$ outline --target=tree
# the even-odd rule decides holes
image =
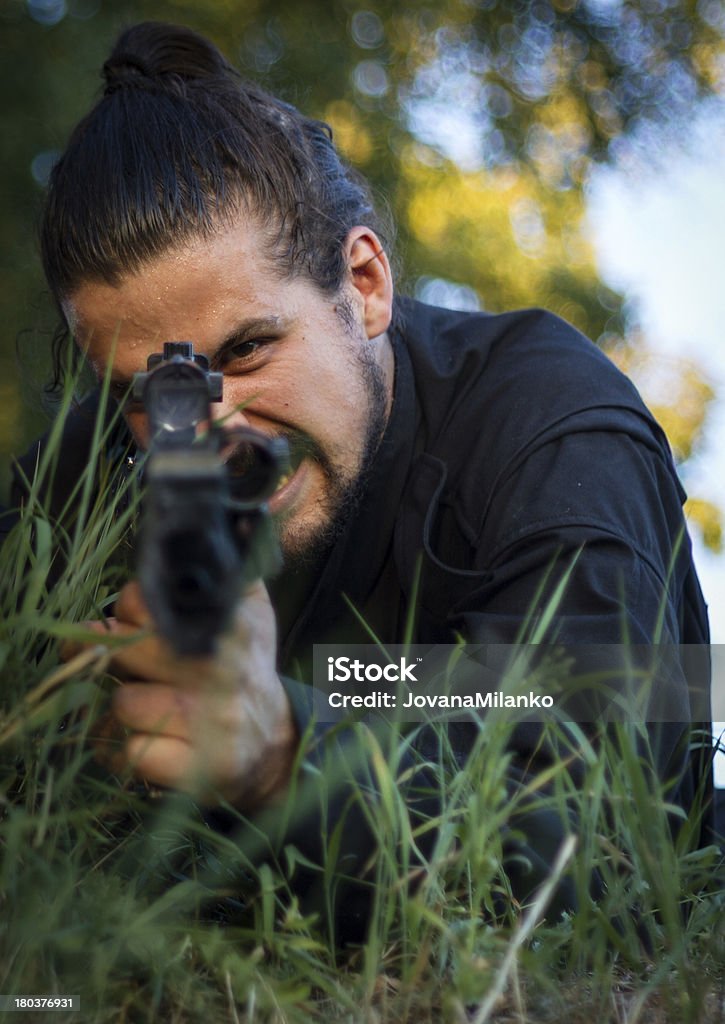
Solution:
[[[89,0],[11,0],[0,13],[7,48],[0,81],[16,102],[5,110],[0,143],[8,176],[0,224],[5,294],[0,300],[7,333],[0,368],[7,368],[13,337],[22,326],[35,326],[33,297],[41,289],[30,230],[49,163],[93,94],[96,73],[120,24],[149,17],[183,22],[211,36],[244,73],[331,124],[344,154],[368,177],[393,210],[407,288],[425,295],[455,285],[458,296],[491,310],[541,304],[561,314],[626,363],[644,346],[625,321],[622,297],[601,284],[583,225],[586,182],[592,166],[615,155],[630,138],[646,139],[676,127],[702,97],[724,90],[725,16],[719,0],[513,0],[427,0],[390,6],[375,0],[310,0],[303,5],[289,0],[213,0],[201,6],[193,0],[125,1],[111,5]],[[696,450],[712,393],[692,367],[679,376],[695,415],[681,417],[682,399],[657,409],[682,460]],[[712,508],[697,504],[709,517],[709,542],[718,544]],[[0,437],[7,448],[10,425],[0,419]]]

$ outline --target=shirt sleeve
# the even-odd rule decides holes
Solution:
[[[495,619],[511,643],[517,638],[523,617],[540,614],[557,582],[556,566],[575,563],[556,612],[556,627],[565,642],[596,643],[679,641],[682,627],[678,615],[684,580],[692,561],[682,513],[679,487],[667,453],[619,431],[591,430],[564,434],[535,447],[524,460],[498,481],[477,539],[474,563],[486,573],[484,583],[472,601],[481,616],[478,628]],[[552,580],[542,591],[542,579]]]
[[[624,431],[600,428],[583,431],[558,429],[556,436],[533,446],[509,473],[503,473],[488,504],[485,520],[478,526],[473,563],[482,571],[479,581],[451,611],[451,621],[466,639],[483,644],[513,644],[527,641],[547,616],[547,608],[556,603],[543,639],[575,655],[575,672],[607,668],[614,674],[659,644],[669,652],[662,677],[655,680],[646,710],[648,725],[638,753],[651,764],[652,776],[667,787],[667,798],[688,813],[697,793],[709,790],[710,763],[701,741],[709,729],[709,658],[706,621],[682,511],[683,494],[667,450],[654,438],[649,442]],[[541,747],[539,729],[517,729],[513,736],[513,762],[529,778],[561,752]],[[692,594],[699,595],[697,631],[687,630]],[[473,730],[459,729],[459,745],[464,750],[473,743]],[[571,826],[548,816],[548,832]],[[590,733],[596,733],[596,721],[584,725]],[[697,731],[699,742],[689,742]]]

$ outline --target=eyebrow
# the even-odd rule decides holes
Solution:
[[[240,322],[219,344],[209,355],[210,365],[217,363],[227,350],[234,345],[266,335],[281,332],[289,328],[290,318],[279,315],[270,315],[272,316],[250,318]]]

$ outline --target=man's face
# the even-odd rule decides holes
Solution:
[[[278,524],[282,548],[287,560],[305,559],[327,544],[358,499],[366,471],[379,442],[390,409],[393,374],[392,352],[385,331],[389,320],[378,298],[371,300],[369,269],[376,253],[375,238],[366,232],[348,240],[351,273],[338,296],[325,297],[307,276],[284,280],[264,255],[266,239],[255,221],[242,217],[210,238],[196,238],[156,259],[115,286],[100,282],[85,282],[62,303],[69,325],[100,378],[111,368],[112,386],[122,392],[137,371],[145,370],[148,356],[162,349],[164,341],[193,341],[195,352],[207,355],[213,368],[224,372],[224,400],[212,408],[228,427],[248,425],[270,436],[284,436],[290,444],[292,469],[268,503]],[[141,408],[129,407],[125,416],[139,446],[148,445],[147,417]],[[236,453],[228,451],[228,460],[234,470]]]

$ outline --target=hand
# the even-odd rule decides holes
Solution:
[[[289,779],[298,742],[289,704],[275,669],[276,633],[274,613],[264,586],[260,581],[247,591],[237,607],[232,631],[221,640],[215,657],[179,658],[155,632],[138,584],[134,580],[123,589],[116,604],[114,619],[86,624],[97,634],[138,639],[113,650],[110,670],[125,682],[113,693],[111,730],[122,737],[121,748],[102,734],[96,745],[96,757],[118,774],[130,768],[134,775],[152,784],[188,792],[202,802],[212,804],[222,797],[245,812],[256,809],[282,793]],[[82,645],[66,644],[61,654],[66,659],[76,654]]]

